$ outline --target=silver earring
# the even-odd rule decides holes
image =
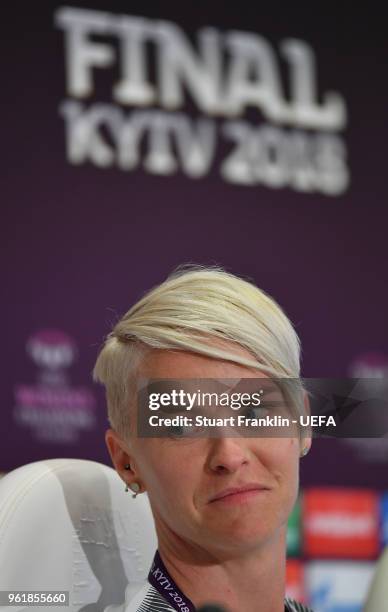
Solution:
[[[130,468],[130,464],[125,464],[124,467],[125,470],[129,470]],[[125,491],[126,492],[128,492],[129,488],[128,490],[128,484],[126,484]]]
[[[130,484],[129,487],[134,494],[132,496],[133,498],[137,498],[136,497],[140,491],[140,485],[136,482],[134,482]]]
[[[134,482],[130,484],[126,484],[125,491],[126,492],[130,491],[129,490],[129,487],[133,492],[134,493],[132,496],[134,499],[137,496],[140,490],[140,486],[138,483]],[[125,471],[126,470],[132,469],[130,467],[130,464],[125,464],[124,467]]]
[[[303,448],[300,455],[301,457],[305,457],[309,451],[309,449],[310,448],[307,447]]]

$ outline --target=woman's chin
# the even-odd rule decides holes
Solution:
[[[258,547],[270,539],[276,530],[273,525],[264,523],[256,518],[254,521],[235,521],[233,522],[221,521],[217,524],[209,525],[202,532],[202,536],[206,532],[206,540],[213,543],[229,549],[236,548],[246,548]]]

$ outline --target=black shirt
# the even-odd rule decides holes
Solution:
[[[169,605],[168,601],[151,585],[145,585],[131,600],[124,608],[125,612],[177,612],[174,608]],[[313,612],[311,609],[298,602],[289,598],[285,598],[285,612]]]

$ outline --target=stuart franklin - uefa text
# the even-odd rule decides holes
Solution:
[[[289,427],[293,424],[299,424],[304,427],[309,426],[313,427],[322,426],[337,426],[333,416],[317,415],[301,415],[296,419],[291,419],[277,415],[271,416],[267,414],[265,417],[248,417],[245,415],[241,415],[225,417],[209,417],[202,415],[195,415],[195,417],[190,417],[183,415],[176,415],[172,417],[167,417],[156,415],[149,416],[148,422],[151,427],[225,427],[269,427]]]

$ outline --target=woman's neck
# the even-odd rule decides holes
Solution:
[[[169,573],[180,589],[193,603],[196,608],[207,603],[217,603],[225,608],[226,612],[284,612],[285,574],[285,529],[278,536],[265,543],[260,547],[238,552],[213,550],[209,552],[178,539],[174,543],[163,538],[159,539],[159,553]]]

